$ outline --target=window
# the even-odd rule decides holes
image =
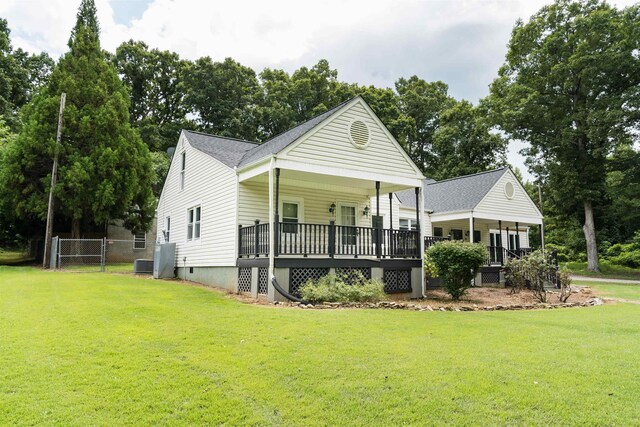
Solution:
[[[141,233],[136,233],[134,236],[133,249],[146,249],[146,233],[144,232],[139,232]]]
[[[401,218],[399,224],[400,231],[401,230],[417,230],[417,221],[414,219],[405,218]]]
[[[166,242],[170,242],[170,235],[171,225],[171,221],[170,217],[166,217],[166,226],[164,234],[165,240]]]
[[[509,234],[510,250],[516,250],[520,249],[520,236],[516,234],[510,234],[512,233]]]
[[[298,228],[296,224],[300,223],[299,222],[299,214],[300,208],[299,203],[293,202],[283,202],[282,207],[282,215],[283,231],[286,233],[297,233]]]
[[[357,209],[355,204],[340,204],[339,208],[340,210],[340,225],[346,227],[342,228],[341,239],[341,245],[355,245],[357,237],[356,238],[357,229],[355,228],[356,224],[356,213]]]
[[[443,228],[441,227],[434,227],[433,230],[433,235],[436,237],[443,237]]]
[[[181,157],[181,163],[180,182],[180,189],[182,190],[184,189],[185,179],[186,158],[186,152],[182,152]]]
[[[450,232],[451,232],[452,240],[456,240],[460,241],[463,240],[463,231],[460,229],[451,229]]]
[[[187,240],[190,241],[200,239],[201,233],[201,207],[197,206],[188,210],[187,233]]]
[[[479,230],[474,230],[473,235],[473,239],[474,243],[478,243],[481,242],[481,231]]]

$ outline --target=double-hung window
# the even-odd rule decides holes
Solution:
[[[185,181],[186,158],[186,152],[182,152],[181,157],[181,162],[180,183],[180,189],[182,190],[184,189]]]
[[[399,226],[400,230],[406,230],[410,231],[417,230],[417,222],[415,219],[405,218],[401,218],[399,222]]]
[[[166,227],[164,235],[165,235],[165,240],[166,242],[170,242],[171,221],[171,219],[170,217],[166,217]]]
[[[201,208],[202,207],[199,206],[188,209],[187,222],[187,241],[191,241],[200,239],[201,233]]]
[[[135,233],[134,238],[133,249],[146,249],[146,234],[145,232]]]
[[[283,231],[286,233],[297,233],[297,225],[299,222],[299,203],[293,202],[283,202],[282,207],[282,213]]]

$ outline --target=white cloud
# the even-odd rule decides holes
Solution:
[[[518,18],[526,19],[547,2],[539,0],[374,0],[329,0],[308,2],[297,0],[245,1],[153,0],[139,19],[134,19],[127,25],[116,24],[110,0],[96,0],[103,48],[112,51],[127,39],[142,40],[152,47],[177,51],[183,58],[193,59],[207,55],[216,60],[231,57],[259,72],[265,66],[283,68],[288,71],[315,64],[319,58],[327,58],[331,65],[339,70],[341,80],[390,87],[398,77],[416,74],[427,80],[444,80],[454,96],[475,101],[488,93],[487,88],[502,62],[513,25]],[[0,15],[9,21],[14,45],[33,52],[46,51],[55,57],[64,53],[80,0],[3,0],[0,4]],[[512,150],[509,158],[525,172],[522,161]],[[612,3],[620,7],[633,4],[632,0],[620,0]]]

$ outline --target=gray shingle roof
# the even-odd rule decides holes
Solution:
[[[215,158],[224,164],[232,168],[236,166],[248,151],[257,147],[257,143],[236,139],[211,135],[193,131],[183,130],[185,136],[190,144],[195,148]]]
[[[269,156],[279,152],[304,135],[352,100],[352,98],[333,108],[295,127],[268,140],[246,153],[238,165],[240,167]]]
[[[469,211],[475,208],[484,197],[509,168],[503,167],[498,169],[441,181],[425,180],[423,184],[425,201],[425,209],[438,213],[461,211]],[[396,194],[402,206],[415,209],[415,193],[412,189],[396,193]]]
[[[354,100],[354,97],[333,108],[299,125],[268,140],[261,144],[254,142],[224,137],[186,130],[183,131],[190,144],[195,148],[215,158],[230,167],[241,167],[277,153],[281,151],[321,123],[346,104]]]

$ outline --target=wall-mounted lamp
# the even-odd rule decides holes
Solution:
[[[336,207],[335,203],[332,203],[329,208],[329,213],[332,215],[336,214],[335,213]]]
[[[365,206],[364,210],[363,211],[363,215],[365,216],[369,216],[370,210],[368,206]]]

